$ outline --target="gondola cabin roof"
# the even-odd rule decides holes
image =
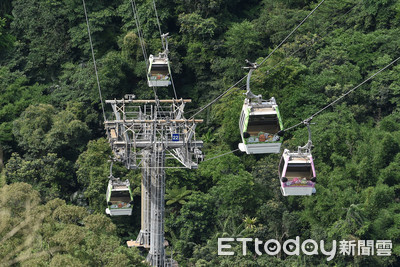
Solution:
[[[291,163],[311,163],[311,154],[309,153],[305,154],[293,153],[284,154],[286,153],[284,152],[283,156],[288,158],[286,159]]]
[[[152,55],[150,55],[150,59],[152,59],[151,64],[154,65],[158,65],[163,66],[168,64],[168,58],[166,57],[155,57]]]
[[[275,107],[251,107],[250,114],[251,115],[260,115],[277,114],[276,109]]]
[[[117,191],[125,190],[125,191],[130,189],[130,183],[128,179],[127,179],[124,181],[123,181],[118,178],[114,179],[110,179],[109,184],[109,188],[111,185],[111,189]]]
[[[129,189],[129,184],[128,186],[126,185],[114,185],[112,188],[113,191],[128,191]]]

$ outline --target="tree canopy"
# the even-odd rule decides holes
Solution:
[[[183,266],[398,266],[400,258],[400,66],[395,64],[314,118],[312,126],[313,154],[317,175],[316,194],[310,197],[282,197],[278,175],[279,155],[248,155],[237,152],[200,163],[198,170],[167,169],[165,235],[170,244],[167,250]],[[83,5],[81,0],[7,0],[0,3],[0,257],[5,265],[30,266],[141,266],[146,252],[126,247],[125,241],[135,239],[140,229],[140,171],[128,170],[117,164],[113,167],[116,176],[130,181],[135,198],[133,216],[121,218],[108,217],[104,214],[111,150],[105,138],[102,110],[90,48]],[[308,19],[252,76],[251,87],[254,94],[262,94],[263,99],[276,98],[286,128],[297,124],[356,86],[399,56],[400,4],[393,0],[326,0]],[[248,72],[243,68],[246,59],[259,63],[316,7],[319,1],[293,0],[241,0],[179,1],[155,1],[162,32],[169,32],[169,57],[178,98],[190,98],[194,101],[184,109],[188,117],[232,86]],[[162,48],[152,0],[135,0],[141,33],[137,28],[130,1],[85,0],[88,13],[103,100],[121,98],[126,94],[135,94],[137,98],[154,98],[154,91],[147,86],[146,69],[139,36],[143,36],[147,54],[158,54]],[[392,256],[337,256],[329,263],[321,256],[257,255],[250,244],[246,257],[241,254],[241,242],[233,246],[234,256],[217,256],[217,241],[219,237],[274,239],[283,241],[298,236],[303,240],[311,238],[317,241],[348,240],[392,240]],[[196,116],[205,120],[197,129],[197,135],[205,142],[203,151],[208,159],[236,149],[240,139],[238,122],[244,98],[244,82],[236,85],[228,94]],[[285,133],[283,148],[295,149],[307,141],[307,129],[298,127]],[[159,98],[173,98],[173,88],[158,91]],[[112,111],[110,107],[105,107],[107,117]]]

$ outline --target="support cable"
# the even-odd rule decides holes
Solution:
[[[146,73],[149,66],[148,59],[148,57],[145,45],[143,34],[141,28],[139,16],[135,0],[130,0],[134,17],[138,33],[139,40],[141,47],[143,55],[146,65]]]
[[[172,73],[170,73],[171,81],[174,93],[175,99],[178,99],[175,87],[174,82],[172,75]]]
[[[162,43],[164,51],[164,53],[168,60],[169,60],[168,57],[168,32],[167,34],[163,34],[161,35]],[[172,72],[170,72],[171,83],[172,85],[175,98],[176,99],[178,99],[174,82]],[[159,24],[160,35],[161,33],[161,28]],[[164,43],[164,39],[165,37],[166,41]],[[154,5],[155,7],[155,2]],[[157,19],[158,21],[158,16]],[[157,13],[156,14],[157,16]]]
[[[166,47],[164,43],[164,41],[162,37],[162,33],[159,19],[157,10],[155,0],[153,0],[153,6],[155,13],[158,27],[161,39],[162,44],[164,51],[166,48]]]
[[[288,58],[292,56],[296,53],[305,48],[306,47],[301,47],[285,57],[285,58],[276,64],[270,69],[267,71],[267,75],[269,75],[271,71],[275,69],[281,64]],[[309,128],[309,123],[313,117],[314,116],[318,115],[317,112],[316,114],[294,126],[287,129],[285,129],[285,131],[294,128],[303,124],[308,126]],[[221,157],[235,152],[239,150],[240,149],[236,149],[229,152],[224,153],[208,159],[203,160],[206,161]],[[356,6],[362,2],[361,0],[359,3],[355,5],[347,11],[344,15],[344,16],[351,12]],[[320,37],[320,39],[322,39],[328,35],[330,33],[326,33],[326,34]],[[310,41],[306,46],[316,43],[314,41]],[[223,94],[224,96],[228,94],[226,94],[231,88],[230,88]],[[310,131],[309,133],[309,144],[311,140],[310,137]],[[196,115],[202,111],[201,109],[200,111],[195,114]],[[396,61],[398,60],[397,58],[392,64]],[[265,62],[265,58],[262,63]],[[374,76],[379,73],[377,73],[372,76]],[[389,67],[390,66],[386,66],[385,68]],[[316,11],[314,9],[312,12]],[[266,58],[270,57],[271,53],[270,55]],[[238,88],[234,90],[235,92]],[[360,85],[358,87],[362,85],[360,83]],[[304,21],[303,19],[302,24]],[[366,82],[365,80],[364,83]],[[339,100],[338,98],[337,101]]]
[[[111,161],[110,168],[109,173],[110,171],[109,179],[111,179],[111,181],[114,177],[112,173],[112,170],[114,161],[112,159]]]
[[[288,38],[290,38],[293,33],[296,32],[299,27],[315,12],[325,1],[326,0],[322,0],[305,18],[288,34],[274,50],[265,58],[264,58],[260,64],[257,65],[261,66],[268,58],[270,58],[274,52],[278,49],[286,42]]]
[[[280,65],[287,59],[291,57],[298,52],[304,50],[306,47],[311,46],[317,42],[317,41],[322,40],[332,32],[327,31],[324,35],[318,37],[317,35],[316,39],[311,40],[306,43],[305,42],[305,46],[300,47],[296,50],[291,53],[277,63],[271,68],[268,70],[267,71],[267,76],[272,71],[278,67]],[[359,2],[348,10],[347,12],[342,15],[345,16],[350,13],[353,9],[361,3],[363,2],[361,1]],[[341,20],[339,20],[334,23],[330,24],[332,25],[340,21]]]
[[[146,63],[146,72],[149,67],[148,58],[148,56],[145,45],[144,38],[141,28],[139,15],[135,0],[130,0],[134,16],[137,29],[138,33],[139,41],[141,46],[144,59]],[[160,24],[156,7],[155,1],[153,0],[153,7],[155,11],[157,22],[158,27],[162,43],[163,49],[167,49],[162,36],[161,28]],[[172,76],[172,73],[170,73],[171,81],[172,84],[175,97],[177,100],[177,95],[174,83]],[[158,97],[157,96],[155,88],[153,88],[155,96],[156,99]]]
[[[83,2],[84,9],[87,27],[89,39],[91,50],[93,61],[95,72],[98,88],[99,95],[101,103],[101,105],[104,121],[106,121],[106,117],[105,112],[104,105],[102,97],[101,89],[97,67],[95,57],[93,46],[90,29],[86,6],[85,4],[85,0],[82,0]]]
[[[267,59],[271,57],[274,52],[281,47],[294,32],[296,32],[299,27],[316,11],[325,1],[326,0],[322,0],[303,20],[289,33],[273,51],[265,58],[263,60],[258,66],[261,66]],[[247,76],[246,74],[244,77],[243,77],[232,86],[219,96],[206,105],[193,115],[190,119],[192,119],[197,115],[204,110],[209,106],[213,104],[221,98],[229,91],[235,87],[238,84],[244,80]]]
[[[229,95],[239,90],[244,90],[246,86],[247,85],[243,85],[241,86],[236,88],[228,92],[228,90],[226,91],[225,92],[223,96],[222,97],[228,96]],[[198,113],[202,112],[200,111],[199,110],[203,107],[199,107],[201,108],[198,108],[194,110],[192,110],[184,114],[189,114],[199,111]]]
[[[157,24],[161,40],[163,49],[164,49],[164,52],[168,53],[168,41],[167,39],[164,43],[164,40],[162,32],[159,18],[156,6],[155,0],[153,0],[153,7],[155,12]],[[175,98],[176,99],[178,99],[174,82],[173,78],[172,73],[170,73],[171,81]],[[167,36],[164,38],[168,38]]]
[[[245,75],[238,81],[224,92],[216,98],[206,105],[201,108],[200,110],[190,117],[190,119],[192,119],[197,115],[207,108],[208,107],[213,104],[221,98],[237,85],[245,79],[246,79],[247,75]]]
[[[391,66],[395,63],[400,59],[400,57],[399,57],[394,60],[378,71],[353,88],[349,90],[338,98],[327,105],[313,114],[311,116],[295,125],[291,126],[283,131],[288,131],[301,125],[312,120],[315,117],[328,108],[332,106],[345,97],[363,85],[367,82],[371,80],[377,75]]]
[[[237,149],[227,152],[224,153],[213,157],[208,159],[206,159],[202,162],[207,161],[221,157],[235,152],[239,150],[240,149]]]

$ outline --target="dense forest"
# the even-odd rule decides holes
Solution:
[[[395,64],[313,119],[313,153],[317,174],[316,194],[304,197],[282,197],[278,175],[279,154],[248,155],[237,152],[200,163],[198,170],[167,169],[165,235],[169,243],[166,252],[184,266],[400,266],[400,65]],[[0,251],[1,266],[145,266],[146,251],[127,247],[125,241],[135,239],[140,229],[140,171],[128,170],[122,165],[113,166],[116,176],[131,180],[135,204],[132,216],[109,217],[104,214],[111,150],[106,137],[82,0],[1,0],[0,5]],[[266,99],[276,97],[285,127],[290,127],[308,117],[400,56],[400,2],[393,0],[326,0],[308,19],[252,76],[252,90]],[[157,0],[156,4],[162,31],[169,32],[169,55],[178,97],[193,99],[186,109],[186,118],[222,93],[246,74],[245,61],[260,62],[316,7],[319,1],[295,0]],[[135,94],[138,99],[154,98],[153,90],[147,86],[145,65],[130,0],[86,0],[103,99],[121,98],[126,94]],[[242,255],[242,242],[231,242],[235,256],[218,256],[217,240],[222,237],[272,239],[282,242],[297,237],[330,243],[334,240],[392,240],[391,256],[352,256],[338,254],[328,262],[325,255],[258,255],[254,250],[254,244],[249,241],[247,255]],[[204,143],[205,159],[236,149],[240,140],[238,122],[244,98],[243,82],[239,86],[195,117],[205,119],[196,133]],[[147,51],[153,54],[160,52],[162,47],[152,0],[135,0]],[[294,149],[307,141],[307,128],[298,127],[285,133],[283,148]],[[158,92],[160,99],[173,97],[172,86]]]

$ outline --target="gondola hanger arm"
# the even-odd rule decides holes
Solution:
[[[258,67],[257,63],[253,63],[246,59],[246,63],[250,66],[244,67],[243,68],[245,69],[249,69],[249,74],[248,72],[247,78],[246,89],[247,89],[245,94],[247,99],[255,99],[259,104],[261,101],[261,95],[256,95],[251,92],[250,85],[251,76],[254,70],[258,68]]]

